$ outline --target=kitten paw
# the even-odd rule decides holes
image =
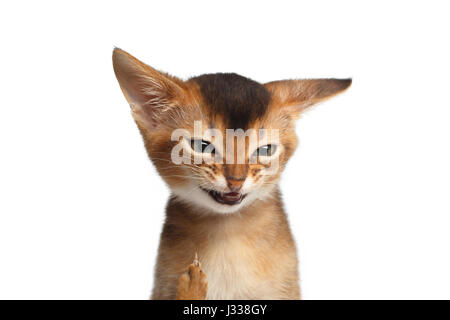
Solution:
[[[206,275],[201,268],[201,264],[200,264],[197,259],[188,267],[188,271],[181,275],[179,279],[176,300],[205,300],[207,292],[207,288],[208,284],[207,282]]]

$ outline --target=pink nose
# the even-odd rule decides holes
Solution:
[[[245,180],[245,178],[228,177],[226,178],[228,187],[229,188],[231,192],[237,192],[241,189],[243,184]]]

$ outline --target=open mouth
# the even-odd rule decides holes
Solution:
[[[242,201],[246,196],[246,194],[243,194],[238,192],[234,192],[224,193],[213,190],[209,190],[202,188],[201,189],[206,192],[217,202],[222,204],[231,205],[235,205],[241,203]]]

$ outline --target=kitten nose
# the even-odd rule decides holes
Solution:
[[[231,192],[237,192],[241,189],[243,184],[245,180],[245,178],[230,177],[226,177],[228,188],[229,188]]]

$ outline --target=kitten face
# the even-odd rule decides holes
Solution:
[[[269,197],[276,186],[282,170],[296,148],[295,120],[306,107],[323,100],[344,90],[350,85],[351,80],[326,79],[281,81],[261,84],[236,74],[216,74],[204,75],[184,81],[152,69],[120,49],[115,49],[113,56],[114,69],[123,92],[132,108],[132,113],[141,132],[150,158],[165,181],[178,199],[198,208],[199,212],[232,213],[258,200]]]

